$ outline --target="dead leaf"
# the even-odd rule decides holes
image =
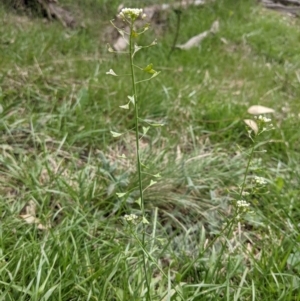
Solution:
[[[20,217],[22,215],[30,215],[35,216],[36,214],[36,203],[32,200],[30,200],[22,209],[20,213]]]
[[[23,214],[25,215],[20,215],[21,218],[24,219],[25,222],[29,224],[33,224],[39,222],[39,220],[35,217],[29,214]]]
[[[274,113],[275,111],[274,109],[266,107],[259,105],[256,105],[252,106],[247,110],[249,114],[256,115],[264,114],[269,113]]]
[[[49,228],[49,226],[46,226],[41,223],[39,218],[36,217],[36,205],[34,201],[30,200],[22,209],[19,216],[21,218],[28,224],[37,224],[37,228],[41,230],[45,230]]]
[[[258,132],[258,126],[256,122],[250,119],[245,119],[244,121],[247,126],[251,128],[254,132],[256,135]]]
[[[50,227],[50,225],[46,225],[46,226],[40,223],[37,225],[37,228],[40,230],[48,230]]]

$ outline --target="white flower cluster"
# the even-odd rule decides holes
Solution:
[[[127,17],[133,20],[137,19],[143,11],[142,9],[132,8],[123,8],[119,14],[119,15],[122,19],[126,19],[126,17]],[[144,18],[144,15],[143,16]]]
[[[242,196],[246,196],[250,195],[250,193],[246,191],[243,191],[242,194]]]
[[[267,131],[269,131],[275,129],[272,123],[270,122],[272,121],[271,119],[261,115],[257,116],[255,116],[255,119],[257,119],[259,126],[261,132],[260,133]]]
[[[236,218],[237,220],[241,220],[246,213],[249,212],[250,212],[250,203],[246,202],[248,201],[242,200],[238,200],[236,203],[237,210],[236,214],[237,212]]]
[[[254,180],[255,184],[260,185],[266,185],[267,183],[267,182],[264,178],[256,176],[255,175]]]
[[[244,200],[238,200],[237,203],[237,207],[242,208],[247,208],[251,205],[249,203]]]
[[[138,216],[134,214],[132,214],[126,215],[128,214],[124,215],[124,218],[128,223],[137,224],[138,222],[139,217]]]
[[[267,123],[271,122],[271,119],[261,115],[260,115],[257,117],[255,118],[262,122]]]

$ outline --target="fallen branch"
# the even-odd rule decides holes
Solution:
[[[286,6],[293,5],[300,6],[300,1],[298,0],[276,0],[272,1],[275,3],[279,3]]]
[[[267,0],[263,0],[261,1],[264,7],[270,9],[278,11],[285,13],[288,13],[296,16],[300,16],[300,1],[296,0],[281,0],[273,1]],[[294,5],[289,5],[292,4]]]

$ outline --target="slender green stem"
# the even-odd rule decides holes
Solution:
[[[132,80],[132,88],[134,96],[135,124],[136,145],[137,167],[138,177],[141,206],[141,210],[143,215],[144,215],[144,202],[143,198],[142,179],[141,165],[140,158],[139,136],[139,118],[138,105],[138,101],[136,89],[136,83],[134,70],[133,57],[133,43],[132,34],[133,28],[131,23],[130,36],[130,42],[129,46],[130,48],[129,52],[130,58],[131,76]]]
[[[132,86],[134,99],[135,121],[136,148],[137,166],[138,178],[140,198],[140,205],[143,218],[145,213],[143,193],[142,178],[141,164],[140,157],[139,132],[139,116],[138,105],[139,105],[137,96],[136,85],[135,75],[134,70],[133,55],[134,51],[133,46],[133,20],[130,25],[129,51],[130,59],[131,74],[132,82]],[[145,253],[142,249],[143,265],[147,289],[147,301],[151,301],[150,285],[148,277],[148,273],[146,257]],[[144,250],[146,246],[145,237],[145,225],[143,222],[142,243]]]

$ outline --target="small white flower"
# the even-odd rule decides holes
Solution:
[[[141,15],[143,11],[142,9],[130,8],[123,8],[119,14],[119,15],[122,19],[126,19],[126,17],[130,19],[135,20]]]
[[[238,200],[237,203],[237,207],[242,208],[240,207],[245,208],[247,208],[251,205],[249,203],[244,200]]]
[[[126,215],[128,214],[124,215],[124,219],[129,223],[133,224],[137,224],[139,219],[139,218],[138,216],[134,214],[132,214]]]
[[[249,192],[243,191],[242,194],[244,196],[246,196],[250,194]]]
[[[245,214],[249,212],[250,208],[250,203],[249,203],[244,200],[238,200],[236,203],[236,216],[237,220],[240,220]]]
[[[260,116],[255,116],[255,120],[256,118],[258,121],[259,128],[260,130],[259,134],[260,134],[267,131],[273,130],[275,129],[272,123],[271,124],[271,119],[266,117],[262,115],[258,115]]]
[[[124,219],[126,219],[128,221],[134,220],[138,219],[138,216],[134,214],[132,214],[126,215],[128,214],[124,215]]]
[[[254,178],[254,182],[258,185],[266,185],[267,183],[267,182],[264,178],[256,176]]]
[[[261,115],[257,116],[259,117],[256,116],[255,118],[264,123],[272,122],[271,121],[271,119]]]

